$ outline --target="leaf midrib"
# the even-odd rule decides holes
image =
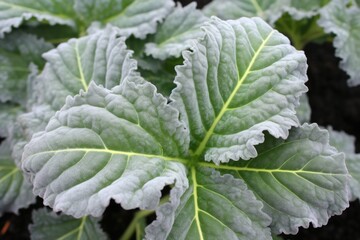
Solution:
[[[76,41],[75,46],[75,50],[77,62],[78,70],[79,68],[80,77],[80,81],[86,92],[88,91],[88,85],[84,76],[84,74],[81,61],[81,57],[79,52],[78,41]]]
[[[62,236],[58,238],[57,239],[57,240],[61,240],[65,239],[70,236],[76,233],[77,231],[78,233],[76,239],[77,240],[81,239],[81,237],[83,230],[84,225],[87,218],[88,217],[83,217],[81,220],[80,225],[74,229]]]
[[[321,172],[311,171],[300,169],[295,170],[283,169],[276,168],[270,169],[262,168],[242,167],[223,165],[216,165],[213,163],[206,162],[202,162],[197,165],[204,167],[207,167],[215,169],[244,172],[260,172],[272,174],[275,173],[280,173],[297,174],[295,175],[302,174],[314,174],[319,175],[340,176],[345,176],[348,174],[344,173],[339,173]]]
[[[48,151],[44,151],[33,154],[30,156],[35,156],[41,154],[45,154],[67,152],[73,152],[77,151],[82,152],[91,152],[106,153],[114,155],[125,155],[129,157],[136,156],[150,158],[158,158],[166,161],[170,161],[179,162],[185,164],[187,164],[190,160],[178,157],[171,157],[162,155],[150,154],[141,153],[133,152],[119,151],[108,149],[104,149],[98,148],[100,149],[94,148],[65,148],[67,149],[52,150]]]
[[[199,217],[199,213],[201,210],[198,205],[198,198],[197,188],[199,187],[196,178],[196,171],[195,167],[192,167],[191,169],[191,173],[193,184],[193,188],[194,206],[194,217],[195,221],[198,231],[200,240],[204,240],[204,235],[203,237],[201,225]]]
[[[219,113],[216,117],[208,131],[207,131],[205,136],[202,141],[194,152],[195,157],[196,156],[200,156],[203,152],[217,125],[220,121],[225,113],[227,111],[230,104],[234,98],[236,94],[242,85],[242,84],[248,76],[256,60],[260,53],[263,49],[270,38],[275,31],[276,30],[272,30],[264,40],[255,53],[249,64],[242,77],[239,76],[239,79],[237,84],[231,94],[227,100],[224,104]]]

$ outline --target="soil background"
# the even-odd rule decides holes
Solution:
[[[307,83],[309,90],[308,94],[312,112],[311,117],[311,121],[317,123],[322,126],[332,126],[334,130],[343,131],[356,137],[356,151],[360,152],[360,129],[357,125],[360,121],[360,87],[348,87],[346,82],[348,78],[345,72],[339,69],[339,59],[335,57],[335,51],[331,43],[317,44],[310,43],[304,50],[308,60],[309,67],[308,72],[309,81]],[[360,240],[360,204],[358,199],[350,204],[350,207],[344,211],[342,215],[330,218],[329,223],[325,226],[318,228],[300,229],[298,235],[282,235],[283,239],[296,240],[302,239],[307,240]],[[5,234],[0,234],[0,240],[22,240],[29,239],[28,225],[31,221],[31,211],[42,206],[41,199],[38,199],[37,203],[28,208],[20,211],[19,215],[8,213],[4,214],[0,219],[0,231],[4,230],[4,225],[11,223]],[[120,206],[112,202],[107,209],[101,222],[102,227],[109,235],[113,239],[118,239],[132,217],[133,211],[123,211]],[[209,0],[197,0],[199,9],[210,1]],[[183,6],[193,1],[183,0],[181,2]],[[119,216],[125,216],[120,219]]]

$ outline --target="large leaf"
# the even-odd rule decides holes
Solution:
[[[5,212],[12,212],[17,213],[20,208],[26,207],[35,201],[35,197],[32,192],[32,187],[30,183],[24,179],[23,174],[21,170],[15,163],[12,159],[11,154],[11,143],[7,140],[2,142],[0,146],[0,215]]]
[[[109,27],[103,31],[100,31],[88,36],[77,39],[73,39],[44,54],[47,63],[42,73],[37,81],[40,86],[36,86],[36,94],[41,96],[39,101],[49,103],[54,109],[58,110],[65,102],[66,96],[71,95],[73,96],[78,93],[81,88],[86,91],[91,80],[109,89],[119,84],[127,76],[133,74],[137,66],[135,61],[131,59],[131,51],[127,50],[124,40],[120,35],[117,29]]]
[[[350,77],[348,81],[349,86],[356,86],[360,84],[360,75],[358,69],[360,62],[360,8],[355,5],[347,8],[347,0],[334,0],[320,11],[321,18],[319,19],[318,24],[323,27],[325,32],[329,33],[333,33],[337,36],[334,39],[333,44],[336,49],[336,56],[341,57],[340,67],[347,72]]]
[[[204,7],[204,13],[208,16],[217,16],[220,18],[225,20],[230,19],[237,19],[241,17],[253,17],[257,16],[262,18],[272,24],[280,17],[283,11],[282,8],[290,4],[288,0],[251,0],[213,0],[212,2]]]
[[[165,18],[169,13],[173,7],[174,3],[173,1],[165,0],[129,0],[125,1],[121,0],[105,0],[101,1],[95,0],[76,0],[75,9],[79,14],[81,19],[89,25],[93,21],[98,21],[103,24],[109,23],[120,28],[121,36],[127,36],[133,35],[138,38],[145,38],[147,34],[155,33],[157,24]]]
[[[175,8],[173,12],[166,18],[163,24],[161,24],[154,37],[154,42],[148,43],[147,42],[145,52],[149,55],[151,55],[156,58],[163,60],[170,57],[178,57],[181,55],[181,51],[190,47],[190,43],[195,39],[199,38],[204,35],[204,34],[200,27],[207,19],[202,13],[202,12],[196,9],[196,5],[197,4],[193,3],[183,8],[179,5]]]
[[[72,19],[74,15],[73,7],[74,3],[74,0],[51,0],[53,1],[45,0],[0,0],[0,38],[3,37],[5,32],[10,32],[12,27],[18,27],[24,20],[28,20],[32,18],[35,18],[40,21],[46,20],[51,24],[60,24],[72,26],[75,26],[75,23]]]
[[[97,219],[90,217],[85,217],[78,219],[74,219],[73,217],[64,215],[58,215],[53,212],[49,212],[47,209],[43,208],[39,210],[33,211],[32,215],[32,219],[33,223],[29,227],[31,239],[41,240],[56,239],[63,239],[92,240],[90,239],[102,240],[107,239],[107,237],[100,227]]]
[[[191,150],[195,156],[205,155],[205,160],[217,163],[230,161],[228,160],[248,159],[257,156],[254,146],[264,141],[263,131],[268,130],[272,136],[286,138],[290,127],[298,124],[294,108],[298,105],[299,97],[306,89],[304,83],[306,79],[306,59],[303,53],[295,50],[289,43],[288,39],[272,28],[259,18],[248,19],[244,18],[233,21],[222,21],[213,17],[213,21],[205,26],[206,37],[193,47],[193,52],[184,52],[185,64],[177,68],[177,76],[175,80],[177,87],[170,96],[173,101],[173,105],[180,110],[182,118],[190,129],[191,137]]]
[[[24,104],[26,97],[28,77],[36,72],[36,67],[30,67],[30,63],[34,63],[41,68],[45,61],[41,58],[41,54],[51,49],[52,45],[33,35],[20,32],[13,32],[5,37],[5,39],[0,39],[0,86],[1,90],[0,97],[0,101],[4,102],[7,101],[11,101]]]
[[[190,172],[190,186],[181,199],[181,203],[176,210],[174,223],[169,234],[155,222],[147,228],[147,239],[235,239],[271,239],[270,229],[267,227],[271,222],[269,217],[261,211],[262,203],[257,200],[252,192],[248,190],[246,186],[242,180],[235,179],[230,175],[226,175],[222,176],[217,172],[207,168],[192,168]],[[157,213],[169,214],[169,206],[162,206]],[[168,217],[160,214],[160,219]]]
[[[92,84],[86,93],[82,93],[73,99],[68,99],[67,103],[48,124],[46,131],[35,135],[25,149],[23,156],[23,167],[31,176],[34,187],[34,193],[44,198],[44,203],[53,207],[56,211],[60,210],[77,217],[89,214],[100,217],[112,197],[126,209],[139,207],[144,208],[153,208],[158,204],[162,188],[166,185],[174,184],[177,191],[183,191],[187,184],[186,171],[179,156],[186,156],[188,145],[188,134],[182,123],[178,119],[178,112],[171,107],[166,105],[166,99],[155,93],[155,87],[149,83],[138,85],[131,80],[125,80],[120,86],[110,91]]]
[[[93,81],[104,86],[109,89],[119,84],[122,80],[131,75],[138,75],[135,71],[137,65],[135,61],[131,58],[132,52],[127,49],[125,43],[125,39],[119,36],[119,32],[114,28],[108,28],[91,35],[78,39],[73,39],[44,54],[47,63],[43,71],[35,80],[31,82],[32,96],[29,101],[32,106],[31,112],[21,115],[19,121],[27,138],[31,138],[33,133],[44,130],[49,120],[65,103],[66,97],[78,94],[81,89],[86,91],[90,82]]]
[[[310,221],[315,228],[327,223],[330,216],[341,213],[348,205],[348,192],[347,185],[348,173],[345,164],[344,155],[328,144],[328,134],[326,130],[320,130],[318,126],[305,124],[301,127],[292,129],[291,133],[288,138],[284,140],[267,137],[265,143],[258,147],[259,156],[254,159],[246,161],[231,162],[227,165],[221,165],[216,168],[244,180],[249,188],[264,205],[264,211],[271,216],[273,220],[271,226],[272,232],[277,233],[295,234],[300,226],[308,228]]]

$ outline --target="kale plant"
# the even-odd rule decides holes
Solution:
[[[36,194],[60,216],[45,209],[35,210],[30,231],[33,239],[103,239],[107,237],[97,223],[112,199],[126,209],[139,209],[123,238],[130,238],[138,224],[137,238],[158,239],[271,239],[273,234],[296,234],[299,227],[323,226],[332,215],[339,214],[349,205],[349,197],[354,198],[358,182],[349,178],[357,175],[358,170],[353,166],[350,177],[345,160],[345,155],[330,145],[328,132],[314,124],[300,124],[299,118],[305,118],[298,101],[307,90],[305,85],[307,65],[304,53],[295,49],[287,38],[260,18],[243,17],[236,20],[221,20],[216,17],[208,18],[192,4],[185,7],[166,0],[122,1],[69,0],[67,4],[51,0],[32,1],[0,0],[0,29],[1,95],[0,134],[4,139],[0,147],[1,157],[0,212],[12,211],[16,212],[34,202]],[[157,218],[145,228],[143,218],[154,212]]]

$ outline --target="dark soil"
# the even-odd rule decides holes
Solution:
[[[360,128],[356,126],[360,121],[360,87],[348,87],[346,81],[348,77],[343,71],[339,69],[339,59],[335,57],[334,49],[330,43],[320,44],[309,44],[305,49],[306,56],[308,57],[309,68],[308,72],[309,80],[307,84],[309,88],[309,99],[312,110],[311,121],[317,123],[322,126],[331,126],[336,130],[341,130],[353,135],[360,140]],[[300,229],[298,235],[283,235],[284,239],[328,240],[355,240],[360,239],[360,204],[358,200],[351,203],[349,208],[342,215],[332,217],[327,225],[320,228]],[[37,202],[28,209],[20,210],[19,215],[8,213],[4,214],[0,219],[0,230],[3,230],[4,226],[10,223],[9,227],[5,234],[1,235],[0,239],[7,240],[22,240],[29,239],[28,225],[31,220],[31,211],[42,206],[40,198]],[[133,215],[133,211],[125,211],[118,205],[112,202],[106,211],[101,222],[102,227],[111,237],[111,239],[118,239],[122,232],[125,230]],[[199,0],[198,8],[210,1],[208,0]],[[356,147],[358,153],[360,150],[360,141],[356,141]],[[188,4],[191,0],[182,0],[183,6]]]

